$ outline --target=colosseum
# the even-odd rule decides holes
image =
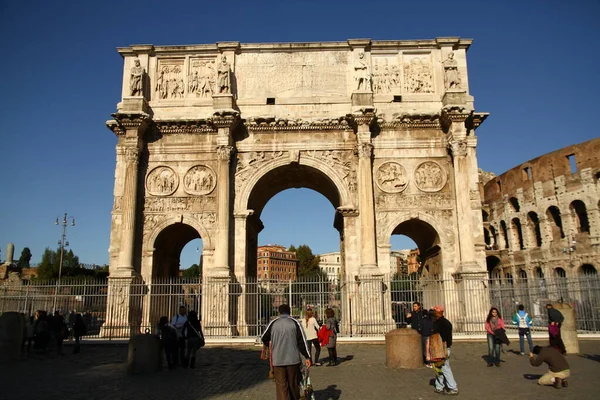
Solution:
[[[586,142],[566,147],[525,162],[496,177],[485,173],[481,173],[484,199],[483,214],[487,266],[490,277],[493,303],[511,310],[515,303],[524,303],[536,315],[542,318],[544,304],[549,301],[563,301],[572,304],[577,310],[580,329],[598,330],[600,323],[600,291],[597,274],[600,264],[600,137]]]

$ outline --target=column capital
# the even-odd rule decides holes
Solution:
[[[111,114],[115,120],[108,120],[106,124],[109,129],[110,129],[118,136],[136,136],[142,138],[151,121],[149,114],[145,113],[121,113],[119,112]]]
[[[212,124],[219,129],[233,129],[240,121],[240,115],[238,111],[232,110],[222,110],[214,113],[211,119]]]
[[[359,158],[366,158],[370,159],[372,157],[373,151],[373,144],[369,143],[358,143],[356,148]]]
[[[229,162],[231,158],[231,156],[233,152],[233,146],[227,145],[221,145],[217,146],[217,154],[218,160],[222,161],[226,161]]]
[[[336,212],[340,215],[345,218],[348,217],[356,217],[359,215],[359,211],[353,206],[341,206],[336,209]]]
[[[468,147],[467,140],[465,139],[460,139],[450,138],[448,141],[448,146],[451,152],[453,157],[462,157],[467,156],[467,151]]]

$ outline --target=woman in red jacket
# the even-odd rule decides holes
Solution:
[[[496,367],[500,367],[501,342],[496,339],[495,331],[499,329],[505,329],[505,324],[497,308],[496,307],[492,307],[489,312],[485,324],[485,328],[487,333],[488,347],[488,367],[495,365]]]

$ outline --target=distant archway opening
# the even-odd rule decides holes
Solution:
[[[182,251],[187,244],[193,240],[197,239],[201,239],[200,234],[192,227],[183,223],[175,223],[167,227],[160,232],[156,238],[154,245],[152,275],[155,278],[179,277],[180,273]],[[198,264],[200,261],[201,254],[198,254]]]
[[[507,227],[505,221],[502,220],[500,223],[501,230],[503,237],[504,241],[504,249],[509,249],[509,245],[508,232]]]
[[[576,215],[577,229],[579,233],[589,233],[590,229],[588,217],[586,208],[585,204],[580,200],[574,200],[570,205],[571,212]]]
[[[539,219],[535,212],[532,211],[528,213],[528,223],[530,235],[531,237],[535,238],[536,247],[541,247],[542,243],[542,239],[541,235]]]
[[[509,198],[509,202],[514,212],[520,212],[520,207],[518,199],[514,197]]]
[[[597,271],[595,267],[593,265],[589,264],[584,264],[580,267],[579,272],[579,274],[585,276],[597,276]]]
[[[427,222],[417,219],[410,219],[399,224],[392,233],[392,235],[404,235],[413,240],[417,247],[419,252],[419,259],[422,268],[421,272],[432,275],[441,274],[443,269],[442,264],[440,241],[437,231]]]
[[[525,249],[522,230],[521,224],[519,219],[517,218],[513,218],[511,222],[513,230],[513,234],[516,244],[520,250]]]
[[[555,206],[550,206],[547,210],[546,214],[549,220],[552,221],[552,227],[551,225],[553,239],[563,238],[565,237],[563,229],[561,214],[559,208]]]

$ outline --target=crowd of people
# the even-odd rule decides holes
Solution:
[[[69,312],[69,318],[65,319],[62,310],[59,309],[49,316],[47,311],[41,310],[36,311],[34,315],[30,316],[23,315],[25,322],[23,333],[22,353],[30,355],[34,354],[41,356],[48,354],[64,355],[63,350],[63,341],[74,338],[73,354],[80,353],[80,343],[81,339],[87,332],[87,326],[82,315],[75,311]]]

